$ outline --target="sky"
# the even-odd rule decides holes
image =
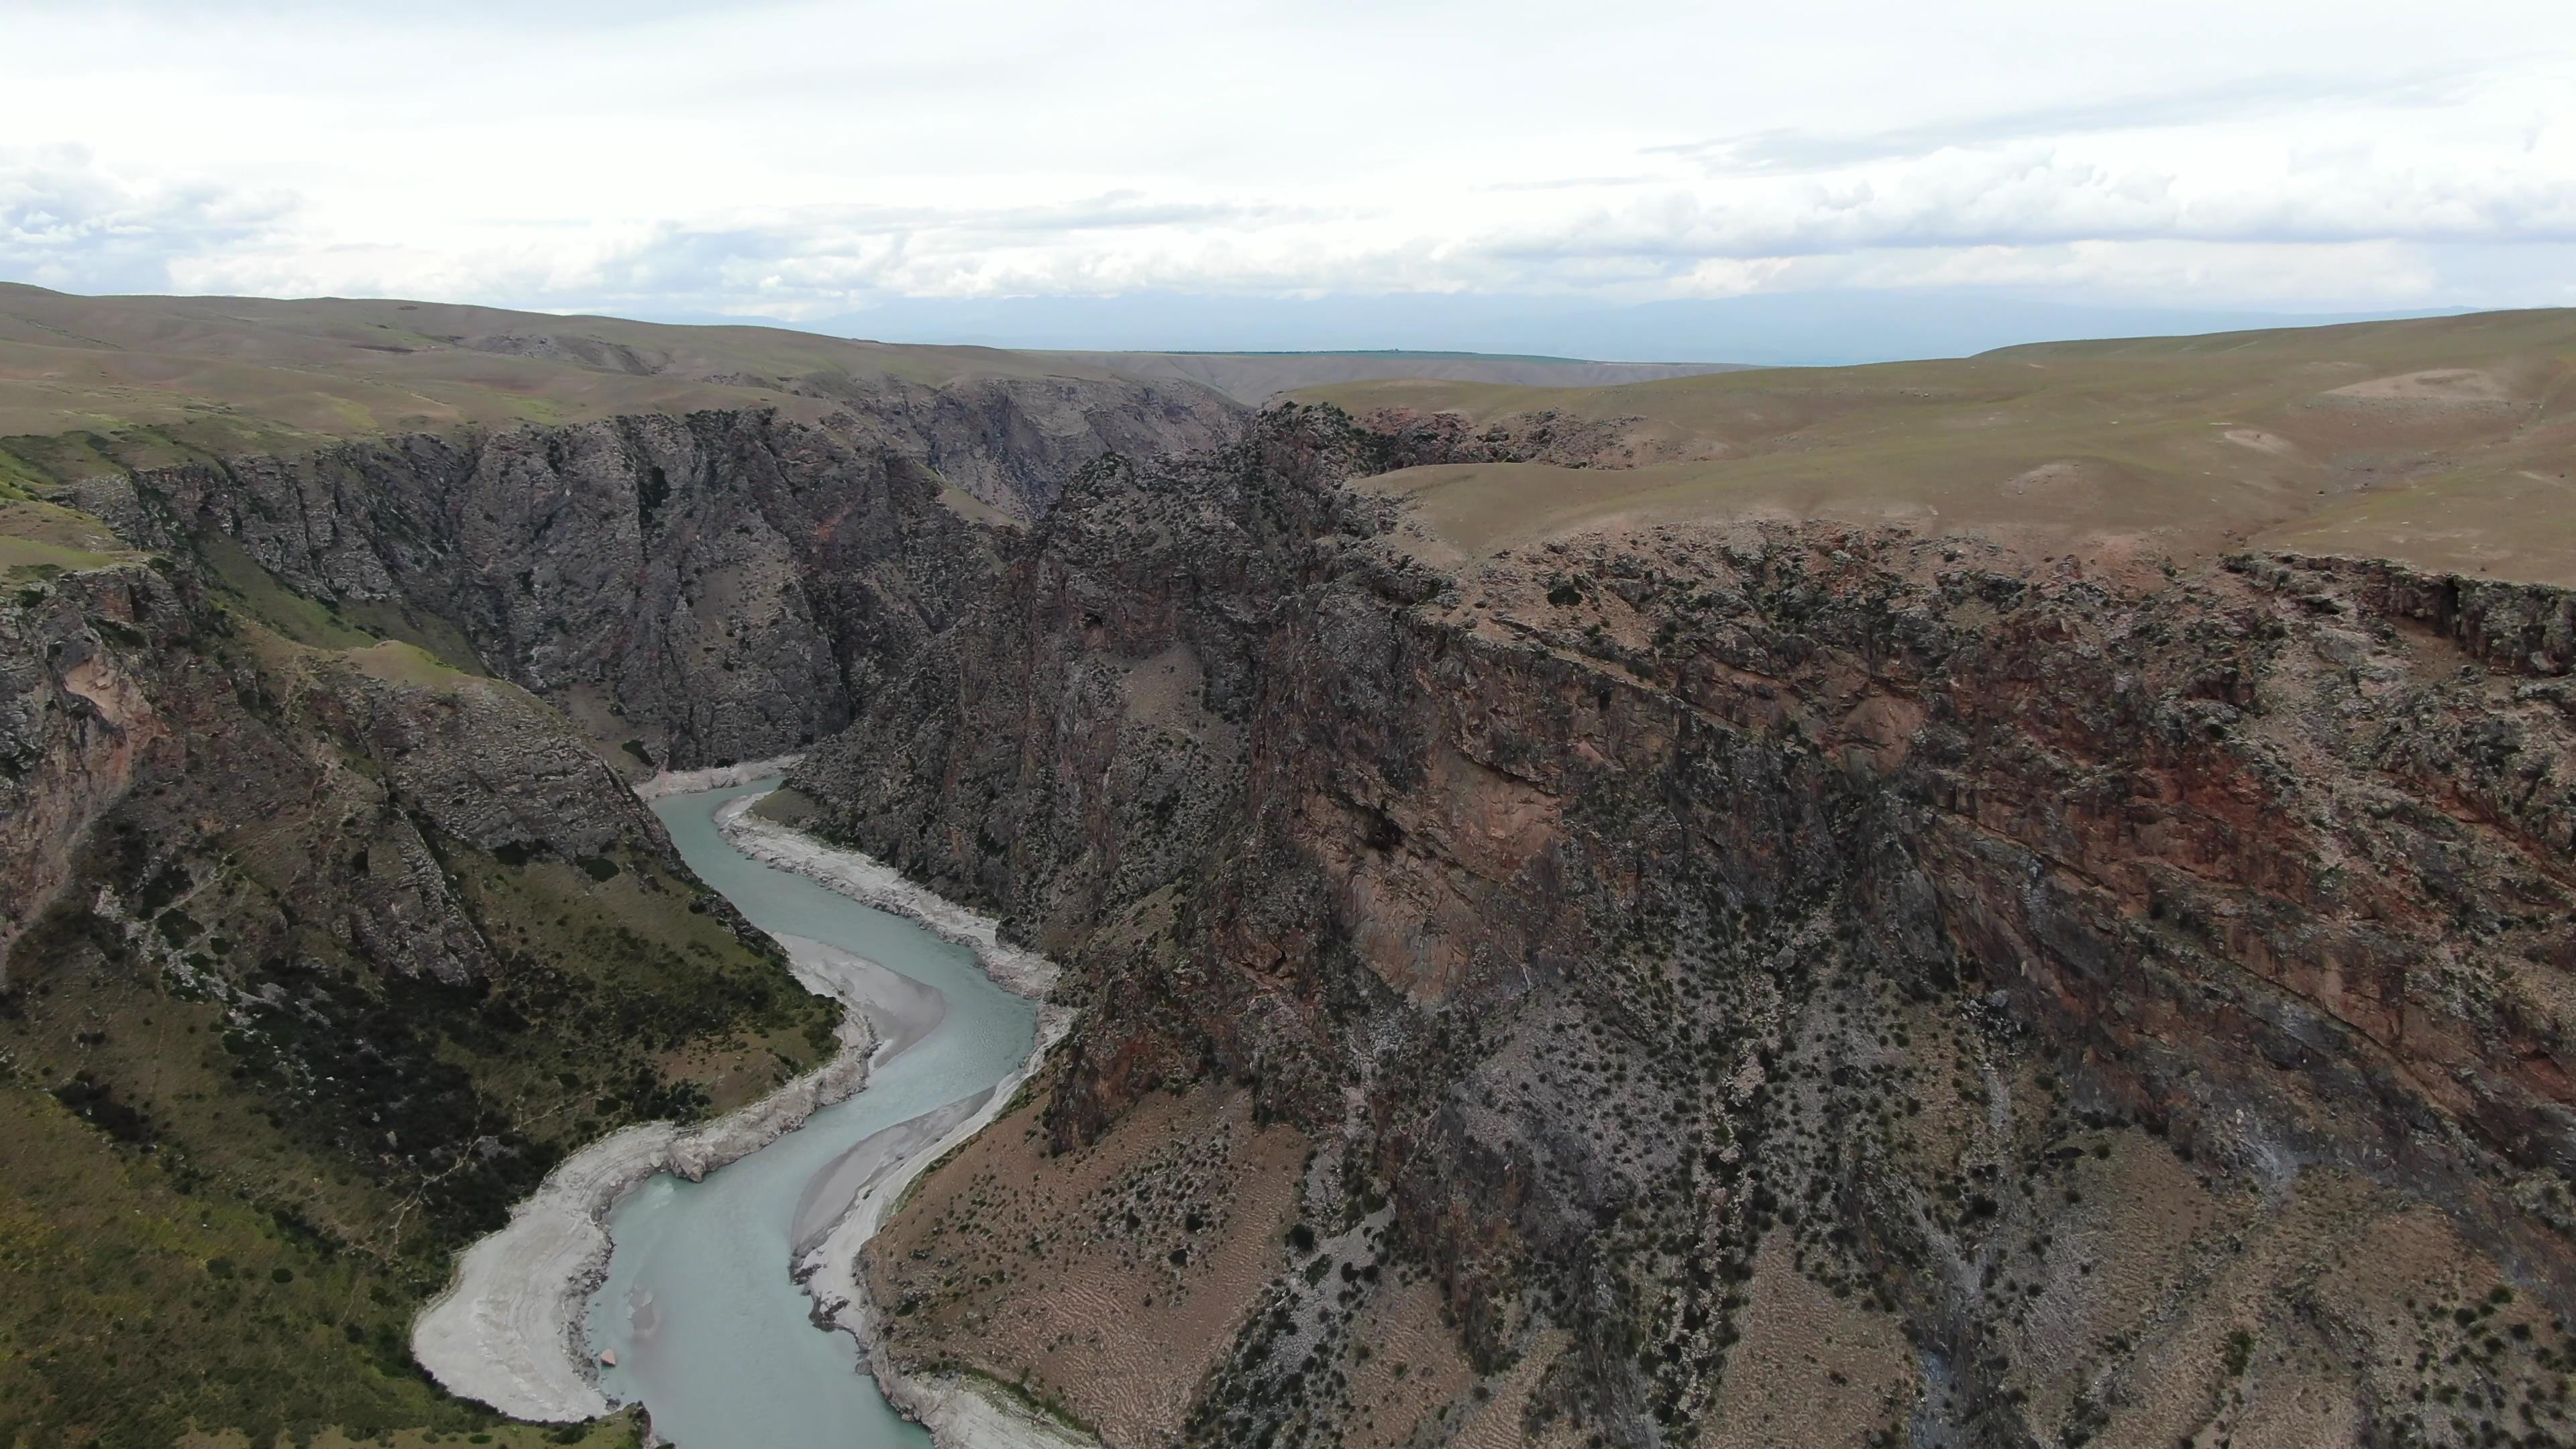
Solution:
[[[1749,316],[1743,299],[1856,298],[1968,318],[1989,303],[2072,313],[2360,313],[2576,303],[2576,16],[2562,0],[2082,3],[1421,3],[725,4],[648,0],[413,5],[9,0],[0,12],[0,277],[74,291],[384,295],[685,320],[752,316],[865,335],[1042,327],[1061,345],[1265,345],[1419,346],[1592,334],[1544,318],[1591,317],[1595,356],[1617,352],[1622,319]]]

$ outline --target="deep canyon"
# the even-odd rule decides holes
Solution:
[[[448,1260],[569,1151],[619,1124],[735,1107],[817,1061],[831,1026],[765,941],[683,868],[631,781],[802,748],[779,818],[893,864],[1062,964],[1073,1030],[1026,1093],[908,1194],[865,1257],[883,1362],[921,1380],[973,1378],[1110,1444],[2402,1444],[2566,1441],[2576,1266],[2569,980],[2576,958],[2576,604],[2535,514],[2501,570],[2453,560],[2477,500],[2432,544],[2406,508],[2468,465],[2555,476],[2576,444],[2563,313],[2532,340],[2448,320],[2294,339],[2227,362],[2272,391],[2216,393],[2207,358],[2033,354],[2119,394],[2130,436],[2050,417],[2029,359],[1477,395],[1377,384],[1252,413],[1191,385],[1106,376],[778,385],[785,402],[442,429],[99,467],[19,448],[0,662],[9,1143],[0,1422],[29,1443],[531,1431],[434,1392],[400,1342]],[[518,325],[453,347],[581,375],[654,376],[651,360]]]

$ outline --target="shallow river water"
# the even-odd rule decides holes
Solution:
[[[661,1437],[686,1449],[816,1449],[820,1446],[927,1446],[928,1436],[893,1413],[861,1370],[853,1340],[813,1326],[808,1296],[790,1279],[799,1206],[812,1194],[830,1194],[822,1209],[834,1217],[856,1187],[831,1171],[849,1149],[882,1130],[989,1089],[1024,1059],[1034,1040],[1034,1009],[988,981],[970,952],[909,922],[748,858],[719,835],[711,817],[724,801],[774,788],[769,782],[660,800],[654,804],[687,864],[761,928],[835,945],[934,988],[946,998],[945,1016],[926,1036],[874,1070],[863,1092],[817,1113],[804,1127],[697,1183],[660,1175],[631,1194],[610,1219],[615,1252],[588,1314],[592,1351],[614,1350],[618,1366],[603,1371],[603,1387],[618,1400],[644,1402]]]

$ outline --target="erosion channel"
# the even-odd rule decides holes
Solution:
[[[627,1196],[610,1220],[616,1249],[588,1314],[592,1349],[616,1354],[601,1380],[612,1397],[644,1403],[660,1437],[691,1449],[763,1449],[767,1446],[928,1444],[928,1435],[896,1415],[857,1365],[857,1349],[846,1335],[817,1332],[809,1298],[789,1272],[874,1173],[905,1158],[910,1123],[946,1108],[970,1109],[1028,1056],[1034,1037],[1034,1008],[990,981],[970,948],[746,855],[717,830],[715,814],[727,802],[773,789],[770,781],[665,799],[654,805],[686,863],[754,923],[777,936],[818,941],[875,962],[931,989],[928,1029],[908,1044],[901,1039],[924,1023],[878,1027],[882,1046],[865,1088],[762,1149],[694,1183],[664,1173]]]

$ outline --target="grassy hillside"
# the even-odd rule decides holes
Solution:
[[[626,413],[769,405],[804,421],[825,423],[844,402],[903,384],[936,385],[988,378],[1107,378],[1110,369],[1075,359],[980,349],[872,344],[768,327],[678,326],[389,300],[138,297],[82,297],[0,282],[0,479],[53,479],[116,467],[156,466],[196,458],[293,451],[321,442],[478,426],[579,421]]]
[[[1591,467],[1477,464],[1410,469],[1374,486],[1417,501],[1417,517],[1450,547],[1467,555],[1572,530],[1711,517],[1820,516],[1990,534],[2039,555],[2069,552],[2106,561],[2192,557],[2249,546],[2391,556],[2437,570],[2576,584],[2576,311],[2534,311],[2185,338],[2030,346],[1958,360],[1833,369],[1769,369],[1600,388],[1537,389],[1473,383],[1358,382],[1296,393],[1365,415],[1385,409],[1459,413],[1477,426],[1544,415],[1610,427]]]

